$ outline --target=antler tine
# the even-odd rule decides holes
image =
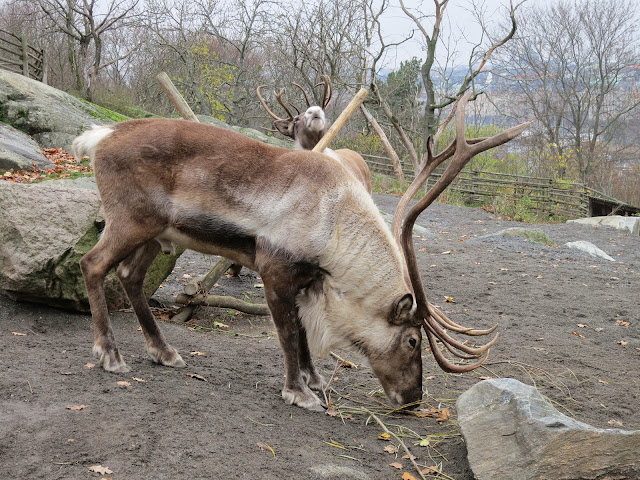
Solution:
[[[406,259],[410,279],[418,308],[417,313],[422,322],[436,360],[443,370],[460,373],[470,371],[481,365],[486,359],[490,348],[497,340],[497,334],[487,343],[479,347],[472,347],[465,345],[448,335],[444,329],[472,336],[491,334],[497,326],[484,330],[478,330],[464,327],[448,319],[445,314],[428,302],[418,268],[412,237],[414,224],[418,217],[449,185],[469,161],[479,153],[507,142],[521,133],[530,123],[525,123],[504,131],[492,137],[468,140],[464,136],[465,130],[464,115],[466,105],[472,93],[468,92],[458,101],[456,113],[456,138],[446,149],[437,156],[433,156],[433,139],[429,138],[427,145],[427,159],[422,169],[418,174],[401,199],[393,219],[392,233],[402,249]],[[440,178],[418,202],[405,214],[411,199],[427,180],[437,166],[450,158],[451,161]],[[478,362],[466,365],[458,365],[446,359],[435,343],[438,339],[452,354],[460,358],[467,359],[482,357]]]
[[[288,120],[293,120],[294,116],[293,115],[284,103],[283,99],[282,101],[282,96],[284,92],[284,88],[281,90],[279,94],[274,91],[274,95],[280,105],[282,106],[289,116]]]
[[[322,75],[323,81],[319,83],[314,86],[314,88],[324,84],[324,88],[322,104],[322,109],[325,110],[330,103],[332,96],[332,83],[329,76],[325,74]]]
[[[261,88],[265,88],[265,85],[261,85],[257,87],[256,92],[259,100],[263,107],[271,117],[275,120],[284,120],[275,114],[267,105],[262,96],[260,92]],[[285,108],[289,114],[291,119],[293,118],[287,109]],[[282,90],[280,96],[283,92]],[[276,97],[277,99],[277,94]]]
[[[293,85],[300,89],[305,99],[305,101],[308,109],[311,105],[309,99],[306,92],[302,86],[301,86],[297,83],[293,83]]]

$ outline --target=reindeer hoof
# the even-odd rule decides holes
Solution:
[[[324,412],[325,408],[319,398],[307,386],[304,391],[296,391],[285,387],[282,392],[282,396],[285,402],[290,405],[294,404],[311,411]]]
[[[131,371],[130,369],[121,357],[117,349],[112,351],[107,352],[101,345],[94,345],[92,350],[94,355],[102,366],[104,370],[113,373],[126,373]]]
[[[301,374],[307,386],[313,390],[319,391],[323,391],[326,387],[327,383],[323,377],[323,376],[314,371],[313,372],[301,371]]]
[[[147,351],[152,360],[157,363],[163,365],[171,367],[180,368],[186,367],[186,363],[182,358],[174,347],[166,346],[169,348],[162,350],[152,347],[148,347]]]

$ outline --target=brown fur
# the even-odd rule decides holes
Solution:
[[[413,299],[403,258],[369,196],[336,160],[311,152],[276,148],[216,127],[176,120],[146,119],[126,121],[111,127],[101,127],[85,133],[74,142],[76,157],[92,151],[96,180],[103,202],[106,224],[102,237],[81,261],[94,321],[94,352],[106,370],[118,372],[129,371],[117,349],[104,298],[103,281],[108,271],[115,266],[146,336],[147,350],[154,361],[171,366],[186,365],[176,350],[166,342],[155,321],[141,290],[143,275],[160,248],[172,242],[206,253],[225,256],[258,272],[264,280],[266,296],[285,356],[286,382],[282,393],[285,401],[313,410],[322,410],[321,401],[309,388],[322,388],[324,382],[313,366],[310,351],[352,345],[364,352],[393,404],[419,400],[421,392],[420,328],[413,322]],[[387,252],[370,265],[367,251]]]

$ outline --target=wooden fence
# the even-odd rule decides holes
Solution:
[[[471,171],[463,170],[449,187],[453,191],[461,194],[465,203],[488,204],[498,197],[505,198],[515,203],[526,197],[531,206],[539,213],[568,218],[574,218],[615,213],[616,214],[627,215],[640,213],[640,208],[629,206],[610,196],[582,184],[571,182],[562,182],[555,179],[506,174],[484,171]],[[395,176],[390,159],[383,157],[363,155],[371,170],[386,175]],[[441,177],[443,170],[437,168],[426,184],[430,187]],[[407,179],[413,178],[413,171],[403,170]]]
[[[44,49],[38,49],[28,44],[26,38],[17,36],[9,32],[0,29],[0,67],[13,72],[19,73],[25,76],[47,83],[47,66],[45,53]]]

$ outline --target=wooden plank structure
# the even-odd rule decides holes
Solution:
[[[604,193],[579,183],[559,181],[554,179],[500,173],[476,170],[472,171],[463,170],[448,188],[463,195],[466,202],[480,204],[487,203],[497,197],[511,198],[515,202],[526,196],[534,209],[541,213],[566,218],[574,218],[615,214],[626,215],[640,214],[640,208],[628,205]],[[394,172],[390,159],[378,156],[363,155],[371,170],[386,175],[393,176]],[[442,174],[436,171],[428,180],[429,187],[439,179]],[[413,178],[413,171],[403,170],[407,178]]]
[[[47,63],[44,49],[38,49],[28,44],[26,38],[17,36],[7,31],[0,29],[0,67],[13,72],[47,83]]]

